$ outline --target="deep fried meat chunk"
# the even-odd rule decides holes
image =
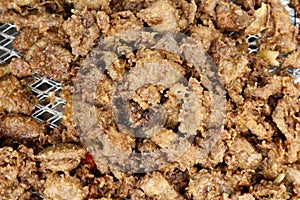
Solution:
[[[0,112],[4,112],[4,111],[17,113],[30,114],[34,110],[37,98],[33,95],[29,89],[21,85],[21,84],[16,77],[8,75],[9,76],[0,77]]]
[[[66,199],[80,200],[85,199],[88,193],[88,189],[87,187],[83,187],[82,184],[78,178],[69,176],[67,175],[63,175],[61,176],[57,174],[52,174],[47,177],[47,178],[44,184],[45,189],[43,193],[44,193],[45,197],[51,199],[59,199],[68,200]]]
[[[224,179],[224,176],[219,172],[221,171],[213,172],[209,172],[208,170],[204,169],[203,169],[192,176],[191,178],[187,189],[187,193],[190,198],[197,199],[217,199],[221,198],[223,193],[231,194],[234,191],[232,187],[228,181]]]
[[[41,193],[42,189],[42,184],[38,176],[36,163],[34,159],[33,150],[22,145],[16,150],[13,150],[13,148],[9,147],[0,148],[0,190],[1,198],[6,199],[29,199],[33,190],[37,193]]]
[[[231,2],[229,3],[221,2],[217,5],[216,10],[216,14],[217,26],[221,29],[223,29],[227,31],[238,31],[242,29],[247,27],[251,22],[252,18],[243,10],[238,6],[234,4]]]
[[[73,58],[72,54],[65,48],[60,45],[56,44],[48,45],[51,44],[51,41],[44,37],[32,46],[28,50],[23,59],[29,64],[31,69],[31,73],[36,73],[41,76],[45,76],[59,81],[67,81],[70,77],[70,64]],[[21,74],[15,74],[18,76]]]
[[[254,147],[244,138],[240,138],[238,137],[233,140],[235,141],[230,141],[229,146],[228,144],[229,148],[228,155],[225,156],[225,162],[227,163],[228,167],[229,168],[234,169],[238,168],[247,169],[253,169],[257,168],[260,164],[262,159],[262,155],[256,151]]]
[[[1,116],[2,119],[0,123],[0,137],[3,138],[12,138],[20,141],[25,140],[30,140],[37,139],[42,135],[45,133],[45,126],[37,122],[32,118],[28,116],[19,115],[17,114],[12,114],[5,116]]]
[[[27,28],[22,29],[22,31],[16,37],[13,41],[13,46],[15,50],[21,53],[25,52],[27,50],[35,43],[36,43],[41,36],[38,30],[39,29],[34,29],[26,27]]]
[[[41,168],[44,169],[50,169],[55,172],[58,171],[70,171],[75,168],[77,167],[81,160],[85,155],[87,153],[85,149],[77,145],[66,143],[60,143],[60,144],[48,147],[39,152],[37,156],[36,155],[37,160],[41,162]]]
[[[158,172],[155,172],[146,176],[141,180],[139,184],[141,189],[144,191],[147,196],[160,199],[184,199],[182,196],[177,193],[174,189],[168,182],[162,174]]]
[[[70,39],[70,44],[72,48],[72,52],[76,57],[81,56],[86,56],[96,43],[96,40],[99,36],[100,31],[98,25],[97,27],[96,18],[96,13],[91,11],[83,10],[82,12],[79,11],[75,11],[73,15],[66,21],[63,24],[63,28],[65,32],[69,35]]]
[[[178,12],[172,4],[172,2],[167,0],[161,0],[156,2],[151,6],[145,9],[140,11],[137,15],[138,17],[142,19],[150,26],[157,30],[162,31],[179,30],[179,17]]]
[[[108,12],[110,11],[110,9],[109,5],[111,1],[112,0],[66,0],[67,3],[72,4],[73,4],[75,10],[77,10],[81,11],[87,8],[87,9],[92,10],[98,10],[103,9]]]

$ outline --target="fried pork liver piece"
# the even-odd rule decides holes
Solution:
[[[273,120],[276,124],[279,130],[284,134],[286,139],[285,144],[285,145],[287,149],[286,155],[288,156],[288,162],[291,163],[295,162],[299,159],[300,151],[300,142],[299,144],[300,136],[300,120],[299,116],[300,108],[300,102],[299,98],[295,97],[289,97],[287,96],[280,100],[279,100],[278,104],[273,112],[272,117]]]
[[[37,122],[32,118],[28,116],[24,116],[19,114],[10,114],[6,116],[4,115],[0,116],[1,117],[0,126],[0,137],[3,138],[11,138],[20,141],[26,140],[28,141],[32,140],[37,139],[42,135],[44,134],[46,129],[45,126]]]
[[[232,101],[237,105],[242,105],[244,102],[244,96],[242,95],[242,91],[245,84],[246,78],[251,70],[249,67],[250,62],[249,61],[249,55],[246,49],[242,46],[238,46],[235,41],[231,38],[227,37],[220,37],[213,42],[211,49],[213,53],[212,56],[218,68],[220,76],[225,86]]]
[[[41,162],[41,168],[42,170],[49,169],[55,172],[58,171],[70,171],[78,166],[78,165],[83,157],[84,158],[85,154],[87,153],[85,149],[77,145],[65,143],[61,143],[61,144],[50,146],[44,149],[36,156],[37,160]]]
[[[216,7],[219,1],[220,0],[202,0],[201,4],[198,5],[198,7],[199,11],[200,11],[210,16],[215,19],[216,17]]]
[[[82,187],[82,184],[78,178],[65,175],[64,175],[53,174],[48,176],[44,184],[45,189],[43,193],[46,199],[50,199],[71,200],[84,200],[88,193],[88,188],[84,187]]]
[[[46,12],[42,12],[40,15],[30,14],[26,13],[24,16],[21,14],[14,12],[10,10],[10,11],[5,12],[0,15],[0,22],[5,23],[11,23],[15,25],[17,30],[21,31],[24,28],[38,29],[39,33],[44,33],[51,30],[59,29],[64,21],[63,17],[59,15],[51,14]]]
[[[299,51],[295,51],[287,56],[287,58],[285,58],[285,59],[282,66],[284,68],[296,68],[300,69],[300,51],[298,50]]]
[[[270,114],[270,109],[269,107],[264,101],[260,100],[255,101],[247,100],[246,99],[245,103],[239,112],[240,112],[240,115],[236,116],[232,116],[232,112],[229,115],[234,122],[236,126],[236,130],[237,130],[242,133],[247,133],[249,130],[261,140],[272,140],[272,137],[275,132],[274,128],[272,127],[270,123],[266,121],[264,116]]]
[[[150,26],[157,30],[161,31],[165,31],[180,30],[178,10],[176,10],[171,1],[165,0],[161,0],[156,2],[151,6],[145,9],[140,11],[137,15],[138,17],[142,19]]]
[[[13,23],[22,33],[16,37],[16,39],[13,44],[17,50],[19,50],[23,53],[23,57],[21,59],[17,59],[10,64],[11,72],[18,77],[22,77],[31,75],[35,73],[41,76],[46,76],[59,81],[67,81],[70,77],[70,62],[74,59],[72,54],[66,49],[68,40],[66,33],[62,30],[63,18],[59,15],[52,15],[46,12],[39,15],[30,14],[23,16],[11,11],[9,11],[0,15],[0,21],[7,23]]]
[[[1,77],[0,78],[0,112],[4,112],[5,111],[10,112],[27,114],[31,114],[35,107],[36,99],[36,97],[31,93],[30,89],[23,86],[21,84],[17,78],[13,76],[9,75]]]
[[[135,30],[143,27],[143,23],[130,11],[123,11],[116,13],[111,16],[112,18],[110,22],[110,28],[108,34],[109,36],[113,36],[118,34],[123,33],[129,30]]]
[[[81,56],[86,56],[92,49],[94,45],[95,43],[96,45],[96,40],[99,36],[100,32],[99,28],[97,24],[96,16],[96,12],[89,11],[85,10],[81,11],[83,12],[77,11],[75,11],[73,15],[66,21],[63,24],[63,28],[65,32],[69,35],[70,39],[70,44],[72,48],[72,52],[76,57]]]
[[[296,50],[298,42],[297,40],[298,34],[298,28],[292,25],[290,21],[289,14],[283,5],[280,0],[272,0],[268,6],[264,6],[261,12],[262,16],[261,20],[263,21],[267,20],[264,25],[266,30],[261,33],[261,40],[260,49],[278,50],[283,53],[289,53]],[[256,23],[259,23],[258,19]]]
[[[290,199],[291,196],[290,195],[287,187],[283,183],[279,184],[274,184],[274,182],[265,180],[264,180],[257,184],[253,187],[251,187],[250,193],[258,199],[266,199],[264,198],[271,199]]]
[[[225,156],[225,162],[227,163],[228,167],[229,168],[234,169],[238,168],[245,169],[254,169],[258,167],[261,163],[262,157],[262,155],[256,151],[254,147],[244,138],[242,138],[238,137],[233,140],[235,141],[230,141],[230,144],[228,144],[229,148],[228,155]]]
[[[209,172],[208,170],[204,169],[194,174],[190,179],[190,181],[187,190],[188,197],[191,199],[217,199],[221,198],[224,194],[231,194],[234,190],[231,184],[231,183],[224,179],[224,175],[219,171],[215,172]]]
[[[191,38],[192,38],[201,44],[202,46],[205,50],[209,50],[213,41],[220,37],[221,35],[219,31],[220,30],[216,30],[212,21],[208,21],[208,26],[199,25],[195,26],[192,27],[190,31],[191,31]]]
[[[154,173],[150,175],[151,174],[146,175],[140,182],[139,184],[141,189],[144,191],[147,196],[157,199],[176,199],[183,200],[184,198],[174,190],[174,189],[168,182],[162,174],[158,172],[154,172]]]
[[[36,73],[41,76],[45,76],[59,81],[67,81],[70,77],[70,64],[73,59],[73,55],[65,48],[61,44],[57,44],[56,42],[61,43],[60,39],[55,37],[52,38],[44,37],[37,42],[32,46],[29,49],[24,56],[23,61],[22,61],[26,68],[28,63],[30,67],[29,72],[25,75]],[[11,68],[15,69],[19,67],[22,68],[22,66],[11,66]],[[15,73],[16,76],[22,76],[18,73]],[[14,61],[11,65],[15,65]],[[16,72],[22,72],[20,70]]]
[[[58,81],[63,81],[61,82],[67,81],[70,77],[70,69],[71,71],[70,63],[73,58],[72,54],[66,49],[59,45],[51,44],[48,42],[52,39],[44,37],[29,48],[25,55],[21,58],[14,58],[8,66],[11,73],[16,77],[21,78],[29,76],[35,74],[48,77]]]
[[[37,0],[9,0],[7,1],[1,1],[0,4],[0,10],[5,11],[12,9],[14,9],[19,11],[22,9],[19,7],[23,6],[32,7],[38,4],[40,2]]]
[[[1,199],[19,199],[21,200],[30,199],[31,193],[33,190],[37,193],[41,192],[42,185],[37,173],[36,163],[34,159],[33,150],[22,145],[17,150],[13,150],[13,148],[9,147],[0,148],[0,195]]]
[[[81,11],[87,8],[87,9],[92,10],[104,10],[108,12],[110,11],[110,9],[109,5],[111,1],[112,0],[64,0],[68,3],[71,4],[73,4],[75,10],[77,10]]]
[[[228,31],[238,31],[245,28],[251,23],[252,19],[247,13],[238,6],[232,3],[233,2],[227,3],[222,1],[217,5],[216,10],[216,14],[217,26],[221,29]]]
[[[12,75],[13,75],[19,78],[26,77],[31,75],[35,72],[33,72],[31,67],[30,64],[23,59],[21,58],[13,58],[11,62],[9,63],[8,68]]]
[[[15,38],[12,43],[15,50],[21,53],[23,53],[27,51],[34,43],[36,43],[41,36],[38,29],[34,29],[27,27],[25,27]]]

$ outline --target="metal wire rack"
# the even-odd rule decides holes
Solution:
[[[258,41],[259,37],[258,35],[247,35],[246,37],[248,44],[248,52],[251,53],[257,53],[259,49],[258,45]]]
[[[294,78],[294,82],[295,84],[300,83],[300,69],[296,68],[291,68],[287,69],[287,72],[293,76]]]
[[[15,37],[18,33],[14,25],[10,24],[0,24],[0,64],[4,64],[9,62],[13,57],[20,57],[20,54],[14,50],[13,51],[12,42],[15,38]]]
[[[290,1],[288,0],[282,0],[281,2],[285,7],[286,9],[289,13],[290,19],[292,24],[296,25],[300,24],[300,20],[297,16],[297,12],[292,8],[288,6],[290,5],[288,5]]]
[[[52,80],[46,77],[42,77],[37,75],[33,75],[36,80],[36,81],[29,85],[34,95],[35,94],[39,100],[39,102],[36,106],[36,108],[32,115],[32,117],[38,121],[43,122],[47,122],[49,123],[51,128],[54,128],[59,126],[62,119],[63,115],[62,115],[65,103],[65,99],[63,99],[59,97],[59,93],[61,90],[61,83]],[[52,103],[51,99],[53,99]],[[53,95],[53,97],[50,96]]]

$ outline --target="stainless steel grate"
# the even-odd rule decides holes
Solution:
[[[292,24],[297,25],[300,23],[300,19],[297,17],[297,13],[293,8],[289,7],[289,0],[282,0],[281,2],[285,7],[288,12],[289,12],[290,18]]]
[[[0,64],[4,64],[9,62],[13,57],[20,57],[20,54],[17,52],[13,50],[12,43],[15,37],[18,33],[14,25],[10,24],[1,24],[0,22]]]
[[[294,84],[300,83],[300,69],[296,68],[290,68],[286,70],[288,71],[287,72],[293,76],[294,78]]]
[[[248,52],[251,53],[257,53],[259,49],[258,42],[259,36],[257,35],[247,35],[246,37],[248,44]]]
[[[65,99],[63,99],[59,97],[59,93],[61,90],[61,83],[52,80],[46,77],[41,77],[37,75],[33,75],[36,80],[36,81],[29,85],[33,93],[38,97],[39,101],[39,102],[36,106],[36,108],[32,115],[32,117],[38,121],[43,122],[47,122],[49,123],[51,128],[54,128],[59,126],[62,119],[63,115],[62,115],[65,103]]]

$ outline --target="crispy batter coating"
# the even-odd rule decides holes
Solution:
[[[291,24],[288,13],[279,0],[260,1],[250,0],[241,1],[213,0],[87,0],[7,0],[0,3],[0,23],[14,23],[19,33],[13,42],[14,48],[22,54],[22,58],[15,58],[8,64],[0,68],[0,199],[103,199],[231,199],[244,200],[267,199],[297,199],[300,195],[300,100],[300,84],[294,84],[292,76],[279,71],[291,68],[300,69],[299,28]],[[180,31],[189,36],[211,56],[226,91],[225,118],[220,131],[213,131],[219,116],[213,115],[213,94],[209,91],[214,87],[206,82],[207,77],[195,70],[193,64],[171,51],[175,49],[187,56],[194,54],[192,45],[167,45],[168,37],[162,39],[157,31],[170,32]],[[61,97],[66,99],[61,127],[51,130],[35,120],[29,115],[34,111],[36,100],[28,87],[29,77],[34,74],[50,77],[63,83]],[[143,173],[126,173],[113,168],[110,163],[116,161],[134,169],[145,163],[134,162],[137,157],[128,157],[134,151],[144,155],[177,145],[174,141],[193,131],[194,126],[196,132],[189,148],[173,152],[176,159],[155,171]],[[78,80],[77,72],[83,69],[89,72],[89,66],[98,67],[94,64],[107,65],[100,73],[95,72],[85,89],[76,92]],[[249,54],[246,35],[258,34],[258,53]],[[79,114],[85,127],[79,127],[74,115],[77,111],[76,98],[85,102],[84,112]],[[112,43],[94,52],[96,46],[122,33],[124,40],[116,44]],[[146,26],[154,32],[127,38],[127,30],[140,30]],[[300,14],[300,3],[296,0],[291,0],[290,5]],[[164,158],[152,158],[149,162],[159,165],[163,159],[171,159],[167,154]],[[146,41],[152,48],[141,46],[134,48],[141,41]],[[169,87],[162,85],[174,79],[178,82]],[[151,78],[163,84],[151,83],[141,84]],[[96,121],[86,120],[96,111]],[[279,69],[273,73],[269,72],[270,65]],[[146,71],[157,63],[158,67],[152,72]],[[185,100],[179,93],[189,91]],[[195,112],[187,112],[183,108],[188,110],[196,107]],[[209,76],[216,76],[214,72],[208,71]],[[204,57],[198,54],[200,64]],[[110,143],[101,143],[105,137]],[[92,93],[96,79],[96,92]],[[191,123],[184,123],[184,116]],[[110,157],[112,151],[117,157]],[[171,69],[172,73],[167,73],[167,68]],[[167,48],[170,52],[164,51],[162,47]],[[200,69],[206,69],[204,64]],[[74,93],[78,94],[74,100]]]
[[[31,114],[34,109],[37,102],[37,100],[35,96],[31,93],[30,89],[23,86],[21,84],[17,78],[13,76],[7,75],[6,76],[0,77],[0,96],[1,100],[0,103],[0,112],[3,113],[4,111],[16,113]]]
[[[17,198],[22,199],[30,199],[31,195],[31,191],[35,191],[37,193],[42,193],[42,183],[38,175],[36,163],[34,157],[33,150],[22,145],[16,150],[13,150],[13,148],[9,147],[0,148],[0,190],[1,198],[6,199],[13,199]]]
[[[221,1],[217,6],[216,9],[216,16],[217,24],[218,28],[223,29],[229,31],[237,31],[241,29],[246,28],[251,22],[251,17],[243,10],[238,6],[230,2],[231,3],[226,3]]]
[[[66,143],[62,143],[55,146],[51,146],[40,151],[37,156],[36,155],[37,160],[41,162],[41,168],[42,170],[46,169],[50,169],[55,172],[60,171],[70,171],[75,168],[77,167],[81,160],[85,155],[87,153],[85,149],[77,145],[70,144]]]
[[[81,56],[86,56],[96,42],[96,40],[99,36],[99,32],[100,32],[98,25],[97,27],[96,18],[96,13],[85,10],[81,11],[83,12],[77,11],[75,11],[75,13],[68,20],[64,22],[63,27],[64,31],[69,35],[70,39],[70,44],[72,48],[72,52],[76,57]]]
[[[12,138],[20,141],[25,140],[32,140],[37,139],[42,135],[44,134],[45,130],[45,126],[44,126],[40,124],[30,117],[28,116],[24,116],[20,114],[12,114],[5,116],[1,116],[2,119],[0,123],[0,137],[3,138]]]
[[[87,195],[87,188],[82,188],[82,185],[79,179],[74,177],[65,176],[61,176],[57,174],[52,174],[47,177],[47,178],[44,184],[45,189],[43,193],[47,199],[63,199],[67,200],[68,199],[79,200],[84,199]]]

